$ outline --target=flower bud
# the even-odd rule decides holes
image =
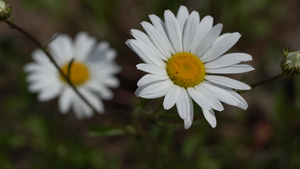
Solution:
[[[10,17],[11,13],[11,8],[9,4],[5,1],[4,0],[0,0],[0,21],[4,21]]]
[[[297,76],[300,72],[300,51],[292,51],[288,48],[287,47],[284,51],[284,55],[282,60],[281,62],[281,66],[282,72],[289,76]]]

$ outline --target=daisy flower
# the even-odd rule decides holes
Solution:
[[[113,94],[109,87],[119,87],[119,80],[114,75],[120,71],[120,67],[115,64],[114,60],[116,56],[116,51],[110,48],[108,42],[101,42],[97,44],[96,39],[83,32],[79,32],[74,41],[68,36],[64,34],[59,34],[48,46],[49,51],[61,69],[65,74],[69,74],[69,78],[79,91],[98,112],[103,112],[105,108],[101,99],[112,99]],[[41,101],[47,101],[52,99],[58,97],[59,110],[63,113],[67,113],[70,109],[72,107],[78,120],[79,119],[92,117],[93,111],[74,91],[67,83],[65,78],[63,77],[44,53],[39,48],[32,53],[33,63],[29,63],[23,68],[28,74],[26,81],[30,84],[28,88],[30,92],[38,93],[38,99]]]
[[[224,110],[222,102],[244,109],[248,107],[246,101],[232,89],[241,90],[249,90],[250,86],[242,82],[220,75],[225,74],[235,74],[248,72],[255,69],[249,65],[239,63],[243,61],[249,61],[253,59],[249,54],[243,53],[239,53],[223,54],[228,50],[237,42],[241,35],[238,33],[226,33],[220,36],[222,28],[222,24],[213,25],[213,18],[210,16],[203,17],[201,21],[198,12],[194,11],[190,14],[185,6],[181,6],[176,17],[169,9],[164,12],[164,22],[155,15],[149,15],[152,24],[144,21],[141,24],[147,34],[135,29],[130,31],[135,39],[130,39],[126,43],[145,63],[138,64],[136,68],[148,73],[139,80],[137,86],[136,95],[143,98],[150,99],[164,97],[163,103],[164,109],[169,109],[176,105],[179,116],[184,120],[184,126],[186,130],[191,126],[194,114],[193,99],[201,108],[204,116],[211,126],[215,127],[217,123],[216,120],[214,110],[220,111]]]

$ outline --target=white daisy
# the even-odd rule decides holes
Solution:
[[[222,28],[222,24],[218,24],[212,27],[213,22],[213,18],[209,16],[204,17],[201,21],[198,12],[194,11],[190,14],[185,6],[181,6],[176,17],[169,9],[164,12],[164,22],[155,15],[149,15],[152,24],[147,22],[140,23],[146,32],[146,34],[134,28],[131,32],[135,39],[130,39],[126,43],[132,50],[136,52],[145,63],[138,64],[136,69],[149,73],[140,79],[137,84],[139,88],[135,91],[137,96],[149,99],[164,97],[163,105],[166,110],[170,109],[176,104],[178,113],[183,120],[185,129],[188,129],[192,124],[194,113],[192,99],[202,108],[203,115],[212,127],[216,126],[216,120],[214,110],[220,111],[224,110],[222,102],[245,109],[248,107],[246,101],[232,89],[243,90],[249,90],[250,86],[242,82],[226,77],[218,75],[221,74],[235,74],[249,72],[255,69],[249,65],[239,63],[243,61],[249,61],[253,59],[249,54],[239,53],[223,54],[228,50],[237,42],[241,35],[238,33],[227,33],[220,36]]]
[[[116,56],[116,51],[110,48],[108,42],[101,42],[97,44],[96,39],[81,31],[76,37],[74,43],[69,36],[62,34],[58,35],[54,40],[50,42],[48,49],[64,73],[67,74],[70,62],[73,61],[69,70],[69,76],[72,83],[76,86],[78,90],[98,112],[104,112],[104,107],[100,98],[105,99],[112,99],[113,94],[109,87],[119,87],[119,80],[114,75],[120,71],[120,67],[115,64],[114,60]],[[39,49],[33,52],[32,57],[35,62],[27,64],[23,69],[28,73],[27,80],[29,84],[29,92],[38,92],[38,99],[41,101],[47,101],[58,96],[59,109],[63,113],[67,113],[72,106],[77,119],[88,118],[93,115],[93,111],[74,91],[67,83],[65,79],[60,74],[53,64],[43,52]]]

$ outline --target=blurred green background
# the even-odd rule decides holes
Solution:
[[[121,82],[120,88],[114,90],[115,98],[110,102],[105,102],[106,113],[122,125],[131,125],[130,117],[133,114],[148,134],[140,136],[125,135],[121,132],[111,129],[107,122],[98,115],[91,119],[78,121],[71,112],[66,115],[60,114],[57,108],[57,100],[40,103],[34,94],[28,93],[22,66],[31,61],[31,52],[37,47],[22,35],[8,27],[5,23],[1,23],[0,30],[0,169],[46,169],[50,168],[91,169],[132,169],[166,169],[199,168],[212,169],[227,168],[256,169],[300,169],[300,78],[285,78],[243,94],[250,107],[245,111],[227,105],[224,112],[216,112],[218,124],[214,130],[202,117],[199,107],[194,106],[197,118],[189,130],[183,130],[183,123],[174,108],[161,114],[181,123],[177,124],[164,123],[147,119],[139,115],[153,110],[151,105],[156,105],[161,108],[161,99],[151,100],[134,108],[141,100],[132,94],[136,88],[136,83],[144,73],[136,70],[135,65],[142,61],[124,44],[127,39],[132,38],[129,32],[131,28],[141,29],[140,22],[149,21],[148,14],[155,14],[162,17],[164,10],[169,9],[176,13],[180,5],[185,4],[190,11],[197,10],[201,16],[210,15],[214,17],[214,23],[224,23],[223,32],[240,32],[243,36],[231,51],[247,52],[253,56],[254,61],[250,63],[256,70],[247,74],[246,83],[250,84],[277,74],[281,72],[279,65],[282,55],[282,48],[288,47],[300,50],[300,0],[196,0],[123,0],[27,0],[17,1],[9,0],[13,9],[12,18],[14,22],[32,34],[44,44],[56,33],[66,33],[73,37],[80,31],[86,31],[100,41],[107,40],[118,52],[117,63],[123,67],[123,71],[117,75]]]

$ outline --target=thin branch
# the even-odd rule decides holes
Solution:
[[[68,67],[67,75],[68,79],[70,79],[71,71],[71,67],[74,62],[74,59],[72,59],[69,64]]]
[[[252,84],[249,86],[251,86],[251,90],[255,88],[268,83],[283,77],[286,75],[284,73],[280,73],[280,74],[274,76],[268,79],[263,80]],[[250,90],[241,90],[237,92],[240,93],[238,94],[244,93]]]

